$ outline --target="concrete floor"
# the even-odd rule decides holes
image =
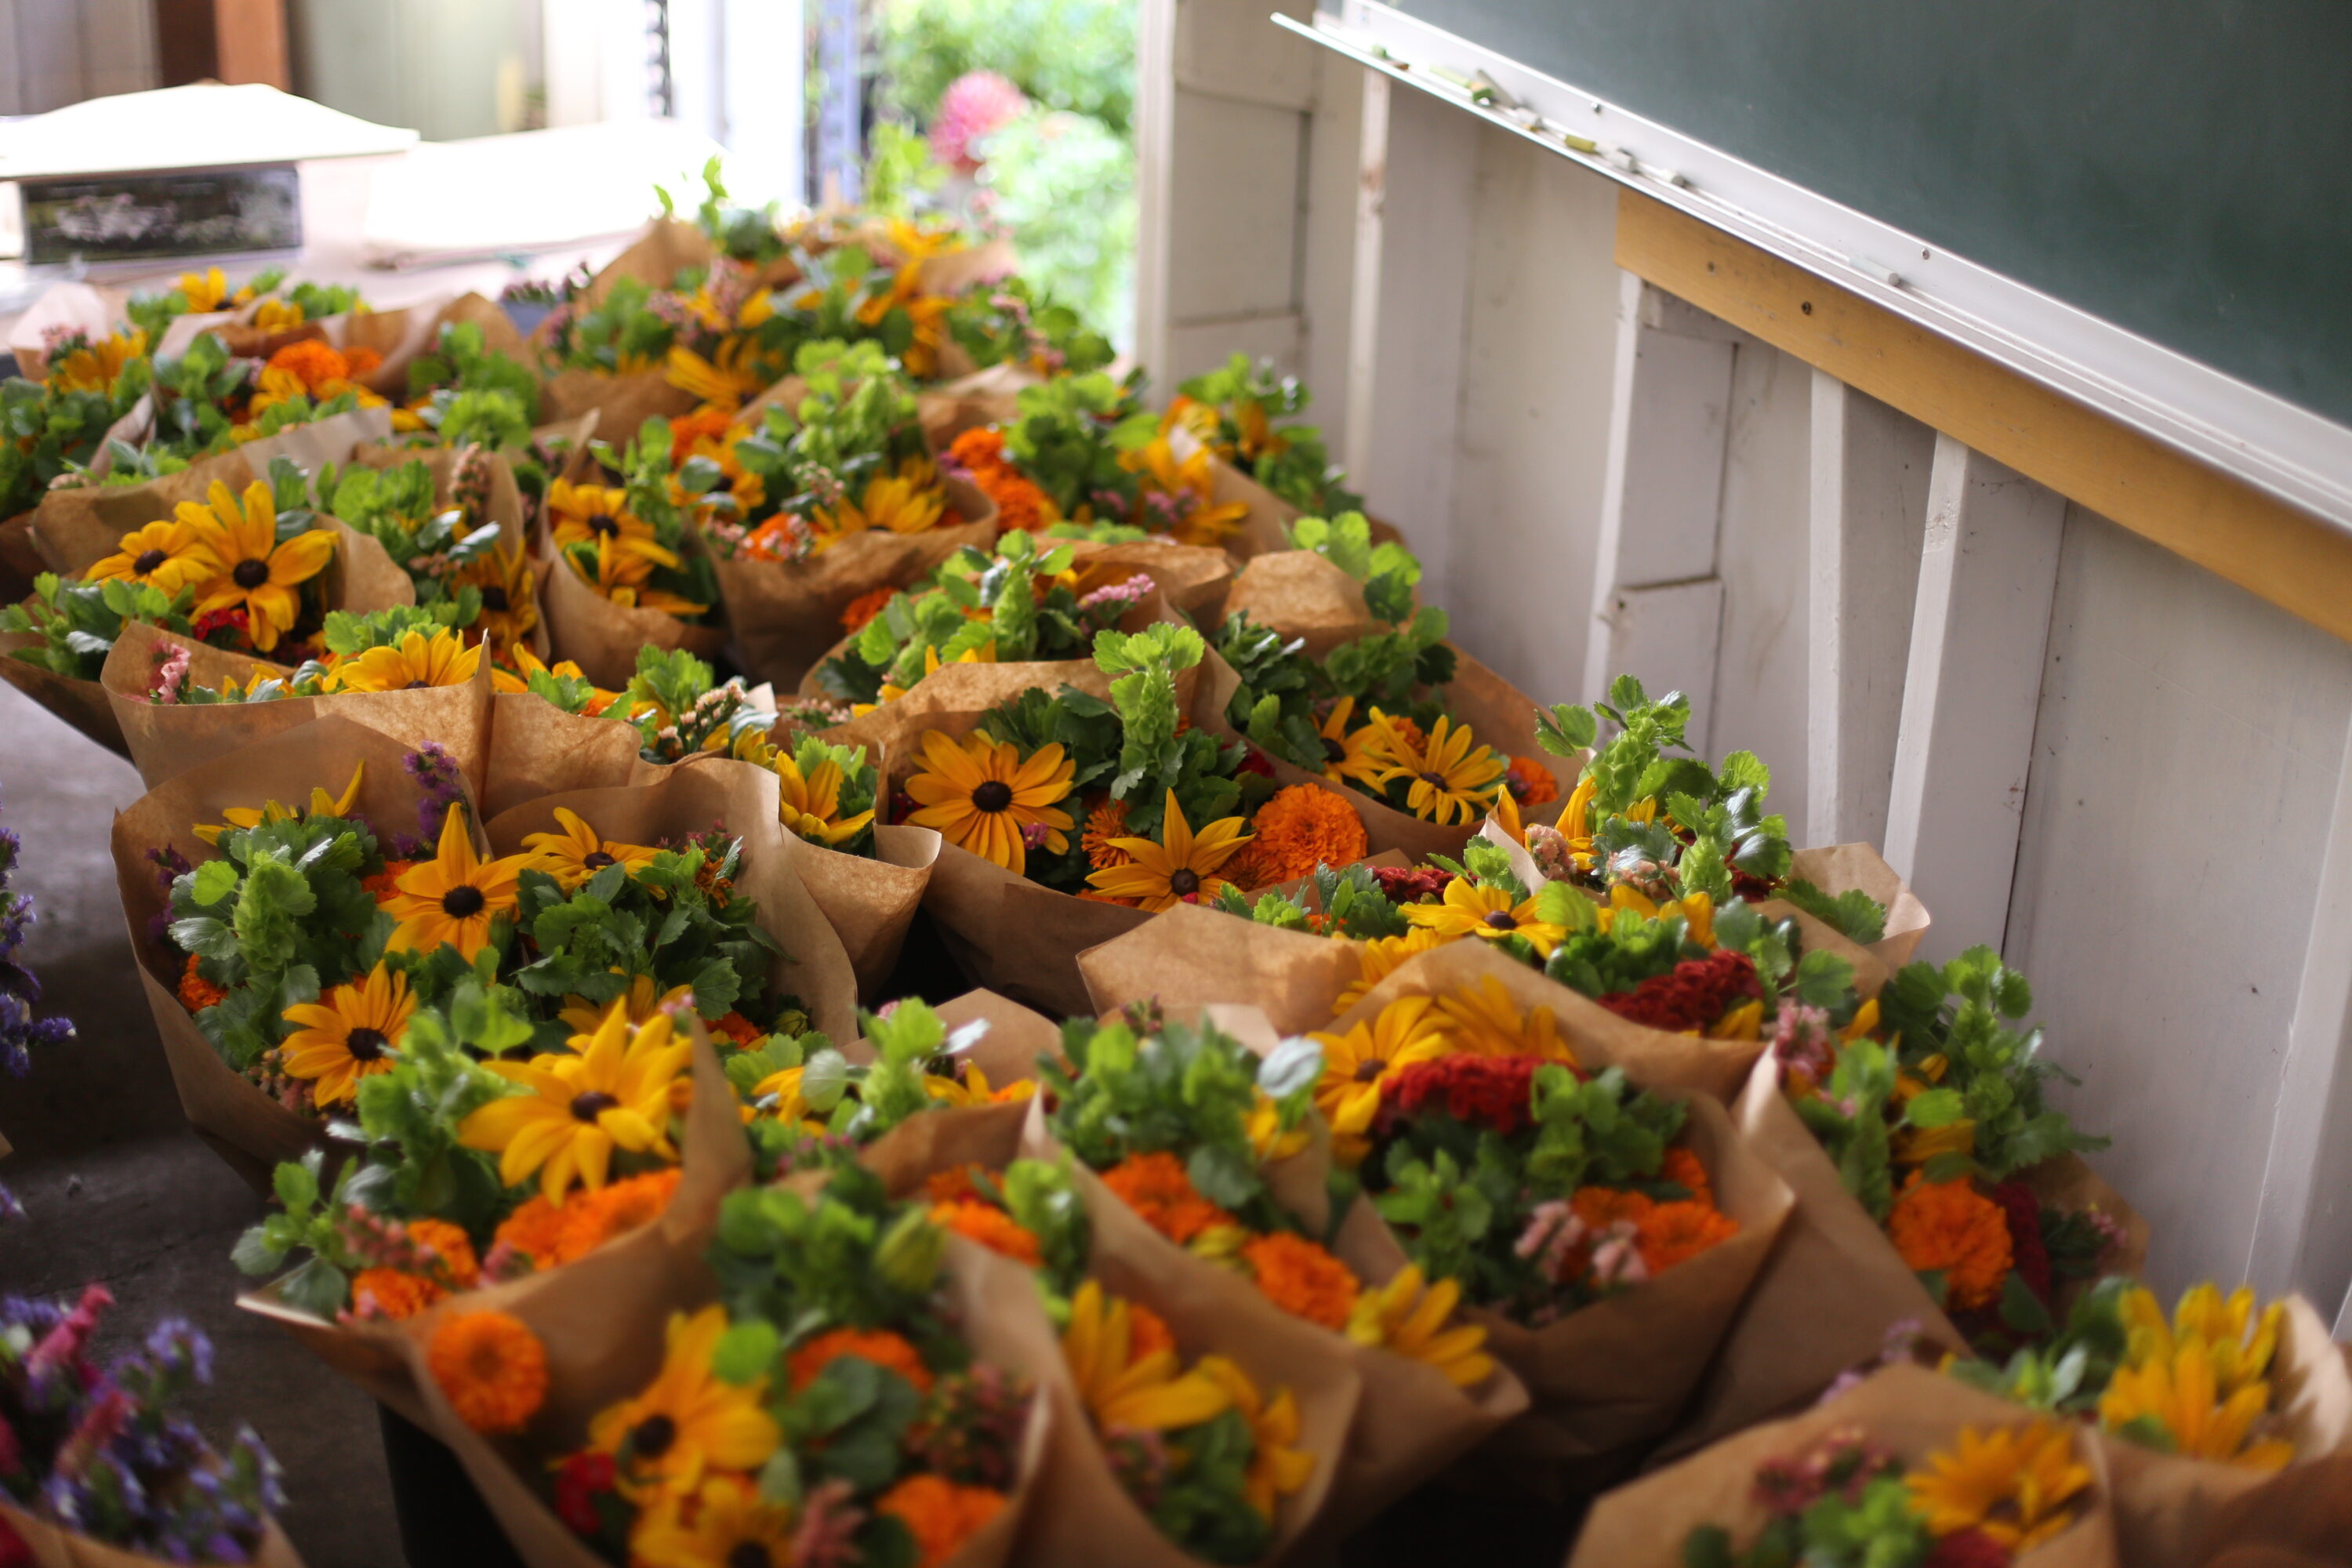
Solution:
[[[39,912],[23,959],[46,985],[45,1010],[74,1018],[79,1040],[37,1058],[27,1079],[0,1078],[0,1131],[15,1146],[0,1174],[28,1212],[26,1221],[0,1226],[0,1292],[58,1296],[100,1281],[115,1295],[105,1351],[137,1341],[158,1317],[176,1312],[201,1326],[215,1346],[215,1381],[190,1412],[209,1436],[224,1440],[240,1420],[255,1426],[282,1464],[290,1501],[281,1519],[309,1568],[398,1568],[402,1562],[373,1404],[276,1329],[235,1309],[242,1279],[228,1259],[236,1237],[264,1212],[262,1202],[188,1131],[142,994],[135,981],[107,842],[112,813],[142,793],[134,769],[0,684],[0,820],[25,840],[16,887],[35,896]]]

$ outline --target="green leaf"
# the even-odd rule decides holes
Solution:
[[[1229,1144],[1202,1144],[1192,1151],[1187,1162],[1187,1172],[1193,1187],[1204,1197],[1222,1207],[1231,1209],[1244,1206],[1256,1192],[1258,1178],[1246,1159]]]
[[[219,859],[205,862],[195,869],[191,888],[191,896],[197,904],[209,907],[218,903],[236,889],[239,879],[236,866],[229,860]]]
[[[1966,1115],[1966,1105],[1962,1096],[1956,1089],[1936,1087],[1914,1096],[1905,1110],[1910,1125],[1924,1131],[1931,1131],[1947,1127],[1964,1119]]]
[[[781,1339],[774,1325],[763,1320],[752,1319],[732,1324],[720,1339],[712,1354],[711,1368],[713,1374],[725,1382],[743,1386],[770,1372],[781,1349]]]

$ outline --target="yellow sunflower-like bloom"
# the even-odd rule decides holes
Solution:
[[[795,1514],[792,1504],[763,1498],[755,1483],[742,1475],[709,1473],[693,1493],[665,1496],[640,1513],[629,1537],[629,1560],[642,1568],[792,1568],[797,1560],[793,1548]]]
[[[1409,782],[1407,806],[1418,818],[1444,825],[1474,822],[1484,816],[1500,789],[1507,763],[1485,745],[1476,745],[1469,726],[1454,723],[1449,717],[1439,716],[1425,742],[1417,745],[1377,708],[1372,709],[1372,721],[1388,731],[1384,741],[1392,763],[1378,776],[1381,787],[1398,781]]]
[[[570,1051],[541,1054],[523,1062],[491,1061],[484,1068],[522,1087],[526,1092],[492,1101],[469,1114],[458,1127],[463,1146],[500,1155],[499,1180],[509,1187],[538,1174],[542,1194],[558,1204],[575,1183],[595,1191],[604,1187],[614,1151],[650,1154],[673,1163],[678,1157],[667,1131],[677,1082],[689,1060],[690,1045],[674,1034],[668,1016],[659,1014],[640,1026],[629,1025],[623,1003],[616,1000],[593,1035],[572,1036]]]
[[[594,1004],[579,995],[567,995],[558,1016],[578,1035],[593,1035],[612,1005],[621,1005],[626,1021],[633,1026],[643,1025],[666,1009],[685,1001],[691,994],[691,987],[683,984],[657,993],[654,978],[646,973],[633,976],[628,989],[612,1004]]]
[[[2294,1458],[2294,1444],[2280,1437],[2250,1442],[2254,1426],[2268,1409],[2271,1389],[2266,1382],[2249,1383],[2225,1397],[2220,1393],[2209,1346],[2194,1337],[2182,1341],[2168,1359],[2154,1358],[2117,1369],[2097,1406],[2102,1426],[2124,1433],[2136,1426],[2154,1426],[2176,1453],[2264,1470],[2281,1468]]]
[[[1131,521],[1135,526],[1151,529],[1155,522],[1165,524],[1171,512],[1176,521],[1164,531],[1180,543],[1208,547],[1221,546],[1248,516],[1248,503],[1237,500],[1220,503],[1214,500],[1213,454],[1205,447],[1195,449],[1189,458],[1178,459],[1166,435],[1119,458],[1122,467],[1142,475],[1144,481]]]
[[[546,500],[553,541],[559,547],[581,543],[598,545],[612,542],[622,554],[637,557],[651,564],[674,568],[680,563],[677,552],[660,544],[655,528],[628,510],[625,489],[572,483],[558,479],[551,487]]]
[[[1906,1478],[1913,1510],[1937,1537],[1976,1530],[2014,1553],[2021,1553],[2063,1531],[2074,1521],[2067,1505],[2090,1487],[2091,1470],[2074,1457],[2072,1427],[2055,1421],[2037,1420],[2027,1425],[1982,1432],[1963,1426],[1954,1448],[1937,1452]]]
[[[105,393],[111,389],[126,365],[147,353],[147,333],[142,329],[126,334],[119,333],[91,342],[53,361],[47,368],[47,384],[62,390]]]
[[[1367,940],[1360,948],[1360,976],[1343,989],[1334,1003],[1335,1013],[1344,1013],[1400,966],[1416,954],[1444,945],[1446,939],[1437,932],[1424,928],[1415,928],[1403,936]]]
[[[1408,904],[1402,910],[1411,925],[1433,931],[1448,939],[1475,936],[1494,942],[1515,935],[1528,942],[1540,956],[1548,957],[1567,934],[1565,926],[1541,920],[1535,899],[1515,900],[1500,888],[1474,886],[1459,876],[1447,883],[1440,904]]]
[[[231,301],[224,271],[215,266],[202,273],[181,274],[178,279],[179,289],[186,300],[189,312],[194,314],[214,313],[223,309],[226,304],[245,302],[243,298]]]
[[[2206,1281],[2185,1292],[2176,1309],[2172,1323],[2168,1327],[2158,1298],[2145,1288],[2133,1289],[2123,1300],[2122,1310],[2129,1338],[2128,1361],[2170,1360],[2181,1344],[2192,1340],[2200,1342],[2212,1363],[2217,1388],[2226,1396],[2265,1377],[2284,1328],[2284,1303],[2273,1302],[2256,1318],[2252,1289],[2243,1286],[2225,1299],[2212,1282]]]
[[[976,730],[960,742],[939,731],[929,731],[922,736],[923,768],[907,780],[907,794],[919,807],[908,819],[913,826],[936,827],[949,842],[1019,875],[1025,873],[1026,829],[1041,829],[1044,847],[1055,855],[1066,852],[1072,818],[1054,804],[1069,795],[1075,766],[1058,743],[1050,743],[1025,759],[1010,743],[995,742]]]
[[[765,388],[767,380],[751,362],[758,346],[748,337],[734,337],[722,342],[716,350],[716,359],[707,359],[678,344],[669,349],[664,367],[667,383],[695,396],[704,408],[732,412]]]
[[[216,845],[220,837],[232,827],[248,829],[264,822],[293,820],[300,816],[341,818],[348,815],[356,799],[364,775],[364,761],[355,764],[353,773],[341,796],[330,796],[322,786],[312,786],[307,808],[289,807],[274,801],[266,801],[261,807],[226,807],[224,824],[194,826],[194,834],[204,842]]]
[[[601,1412],[589,1424],[589,1448],[615,1458],[620,1490],[640,1504],[698,1493],[709,1472],[756,1473],[781,1446],[782,1433],[764,1407],[768,1379],[762,1374],[740,1384],[720,1380],[712,1371],[712,1357],[729,1325],[725,1308],[715,1303],[690,1316],[673,1312],[667,1329],[665,1355],[660,1371],[644,1391]]]
[[[429,637],[419,631],[408,631],[397,646],[377,646],[336,664],[332,673],[337,689],[351,692],[378,692],[467,685],[476,677],[483,652],[480,645],[468,647],[458,634],[437,626]]]
[[[294,626],[300,611],[299,585],[320,574],[334,557],[335,536],[325,529],[310,529],[279,544],[276,540],[276,516],[270,486],[257,479],[246,489],[242,506],[223,482],[211,483],[206,504],[181,502],[175,516],[190,526],[198,542],[217,564],[219,574],[202,585],[194,613],[199,617],[244,605],[248,611],[248,631],[257,650],[267,652]]]
[[[841,766],[828,756],[804,777],[794,757],[780,749],[770,763],[780,782],[780,816],[786,827],[803,839],[830,847],[839,845],[865,829],[876,816],[873,807],[848,818],[841,817],[840,794],[845,780]]]
[[[1129,855],[1129,863],[1089,873],[1088,884],[1108,897],[1136,900],[1139,907],[1154,912],[1169,909],[1191,897],[1213,898],[1230,882],[1217,873],[1251,838],[1244,817],[1232,816],[1208,824],[1196,836],[1186,822],[1172,788],[1167,792],[1161,844],[1142,837],[1108,839],[1109,846]]]
[[[1573,1068],[1577,1063],[1572,1048],[1559,1034],[1557,1018],[1549,1008],[1538,1005],[1522,1013],[1500,981],[1491,974],[1480,976],[1475,984],[1441,995],[1437,1008],[1454,1031],[1457,1049],[1486,1055],[1530,1056]]]
[[[1315,1032],[1308,1037],[1323,1046],[1323,1069],[1314,1092],[1315,1104],[1329,1123],[1335,1137],[1365,1135],[1378,1110],[1382,1085],[1405,1068],[1444,1054],[1450,1047],[1448,1026],[1432,996],[1402,996],[1384,1006],[1370,1023],[1359,1023],[1343,1034]]]
[[[1629,884],[1620,882],[1610,887],[1608,904],[1598,911],[1601,930],[1610,930],[1618,912],[1628,911],[1648,920],[1678,913],[1683,917],[1688,940],[1710,951],[1717,945],[1714,934],[1714,907],[1711,896],[1703,891],[1693,892],[1679,900],[1654,900]]]
[[[283,1018],[300,1026],[281,1043],[281,1062],[289,1077],[313,1081],[314,1100],[322,1107],[352,1100],[361,1078],[390,1070],[394,1064],[387,1054],[399,1046],[417,1003],[408,991],[406,977],[378,963],[361,982],[337,985],[321,1003],[296,1005],[284,1009]]]
[[[925,532],[940,524],[947,497],[939,481],[936,468],[928,459],[913,458],[905,463],[897,476],[870,479],[860,505],[869,526],[904,534]]]
[[[451,590],[472,584],[481,595],[481,609],[477,626],[485,641],[495,650],[509,649],[530,637],[541,622],[536,598],[536,571],[520,542],[510,549],[502,543],[498,543],[464,565],[447,580]]]
[[[1355,1343],[1392,1352],[1433,1366],[1456,1386],[1467,1389],[1483,1382],[1494,1373],[1496,1363],[1483,1351],[1487,1331],[1477,1325],[1445,1327],[1460,1302],[1459,1282],[1447,1279],[1428,1286],[1418,1265],[1408,1265],[1381,1288],[1365,1289],[1358,1296],[1346,1332]]]
[[[1196,1373],[1222,1388],[1252,1433],[1255,1445],[1244,1483],[1244,1496],[1259,1515],[1270,1520],[1280,1498],[1300,1490],[1315,1472],[1315,1457],[1297,1447],[1302,1424],[1295,1395],[1286,1388],[1276,1389],[1271,1398],[1263,1397],[1255,1384],[1237,1363],[1222,1355],[1207,1355],[1199,1362]]]
[[[545,872],[569,891],[579,888],[606,868],[619,863],[631,873],[651,864],[656,851],[649,847],[604,839],[583,819],[568,808],[558,806],[554,811],[559,831],[527,834],[521,842],[530,853],[523,868]]]
[[[1389,764],[1383,752],[1384,731],[1369,721],[1351,725],[1357,700],[1350,695],[1339,698],[1317,729],[1324,752],[1324,777],[1335,783],[1360,783],[1377,792],[1379,776]]]
[[[698,616],[709,606],[650,584],[654,563],[614,537],[599,538],[595,545],[595,568],[593,575],[583,569],[576,556],[567,553],[563,560],[601,595],[617,605],[656,610],[679,616]]]
[[[282,331],[304,324],[307,319],[305,308],[291,300],[273,298],[261,301],[255,313],[253,325],[266,332]]]
[[[1068,1324],[1062,1336],[1063,1353],[1081,1399],[1098,1429],[1122,1428],[1159,1432],[1195,1426],[1218,1415],[1234,1404],[1232,1390],[1199,1370],[1181,1373],[1175,1351],[1163,1348],[1138,1356],[1133,1344],[1130,1310],[1125,1300],[1108,1296],[1091,1278],[1081,1284],[1071,1301]]]
[[[175,595],[182,588],[207,583],[223,574],[223,567],[189,522],[178,517],[152,522],[121,536],[118,552],[93,563],[84,574],[86,581],[97,582],[119,578],[153,585],[167,596]]]
[[[491,926],[498,918],[513,910],[518,903],[517,874],[530,858],[522,854],[484,862],[477,857],[465,826],[462,807],[453,805],[446,814],[434,859],[416,864],[397,876],[394,894],[383,904],[400,922],[386,943],[390,951],[436,951],[445,943],[455,946],[468,963],[488,942]]]

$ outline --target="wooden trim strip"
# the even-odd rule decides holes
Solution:
[[[2341,638],[2352,641],[2352,535],[2252,489],[1975,353],[1684,213],[1627,189],[1620,194],[1614,257],[1620,267]]]

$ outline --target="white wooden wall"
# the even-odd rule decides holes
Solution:
[[[1376,511],[1405,529],[1462,643],[1544,700],[1596,695],[1621,668],[1693,694],[1705,749],[1752,748],[1774,765],[1772,800],[1804,842],[1878,841],[1936,913],[1928,956],[1989,942],[2032,976],[2053,1058],[2083,1079],[2059,1100],[2116,1146],[2093,1161],[2153,1222],[2152,1275],[2168,1290],[2206,1276],[2305,1289],[2331,1315],[2352,1284],[2351,1139],[2352,1037],[2352,648],[1614,267],[1614,187],[1562,159],[1378,75],[1348,84],[1262,20],[1265,0],[1147,0],[1176,70],[1141,90],[1175,126],[1146,132],[1146,289],[1139,334],[1147,363],[1187,372],[1243,345],[1309,372],[1325,425]],[[1328,166],[1354,148],[1349,179]]]
[[[151,0],[0,0],[0,116],[37,114],[91,98],[149,89],[157,85],[157,66]]]

